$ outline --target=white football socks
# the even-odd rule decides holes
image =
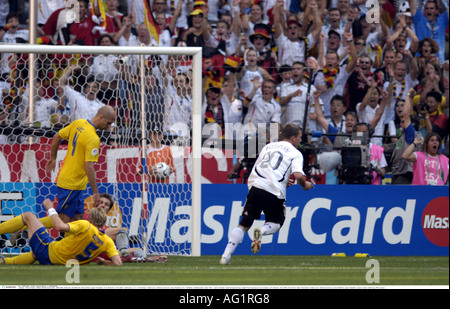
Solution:
[[[223,254],[223,256],[229,256],[233,254],[236,248],[242,241],[246,232],[240,227],[239,226],[235,228],[231,232],[228,243]]]
[[[228,243],[226,247],[222,256],[225,257],[229,258],[234,252],[237,247],[242,241],[244,237],[246,232],[242,227],[238,226],[238,227],[234,228],[231,233],[229,237]],[[281,227],[281,225],[277,223],[270,222],[266,222],[260,229],[262,235],[271,235],[277,232]]]
[[[270,222],[266,222],[260,229],[262,235],[271,235],[277,232],[281,227],[281,225],[277,223]]]

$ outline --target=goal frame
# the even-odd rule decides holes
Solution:
[[[6,45],[0,44],[0,53],[26,53],[30,54],[29,68],[30,80],[30,95],[29,99],[30,109],[34,110],[34,98],[36,78],[34,64],[35,55],[42,54],[111,54],[120,55],[124,54],[135,55],[181,55],[192,56],[192,97],[193,101],[192,112],[192,134],[191,138],[192,156],[192,172],[191,183],[192,187],[191,198],[192,202],[191,209],[191,245],[190,256],[201,256],[201,159],[202,153],[201,149],[202,145],[201,133],[202,127],[201,113],[202,107],[202,47],[153,47],[139,46],[135,47],[121,46],[108,46],[50,45],[22,44]],[[147,157],[144,153],[146,148],[146,133],[144,121],[141,121],[141,129],[143,133],[142,140],[142,144],[143,158]],[[33,123],[33,113],[30,113],[29,123]],[[145,104],[141,104],[144,108],[141,113],[145,115]],[[143,196],[142,200],[144,204],[148,196]],[[144,88],[141,88],[141,96],[144,92]]]

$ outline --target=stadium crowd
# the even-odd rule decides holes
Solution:
[[[421,140],[415,138],[435,132],[439,140],[438,153],[445,154],[446,161],[437,161],[436,175],[440,172],[446,179],[428,181],[429,185],[447,183],[449,126],[448,113],[449,84],[448,37],[448,0],[171,0],[113,0],[99,1],[79,0],[79,22],[68,24],[63,0],[38,0],[38,44],[131,46],[203,46],[203,124],[214,123],[221,132],[220,137],[227,139],[225,126],[263,124],[267,126],[294,123],[306,128],[308,132],[338,133],[339,136],[311,137],[310,142],[318,147],[332,143],[337,149],[346,143],[344,134],[349,134],[365,125],[375,151],[378,171],[389,168],[396,183],[412,183],[414,158],[403,158],[403,151],[413,144],[419,152]],[[139,93],[136,88],[136,58],[111,55],[80,55],[77,61],[70,61],[61,54],[40,58],[38,72],[38,95],[35,106],[35,121],[44,127],[64,124],[81,117],[88,118],[105,104],[117,107],[118,126],[132,126],[141,118],[130,105],[129,93]],[[165,56],[152,57],[147,60],[146,92],[148,107],[147,123],[159,123],[167,131],[173,130],[192,110],[192,98],[189,92],[191,81],[189,59]],[[19,124],[28,118],[27,58],[23,55],[1,54],[0,85],[2,92],[2,102],[0,108],[0,125]],[[16,1],[5,11],[8,1],[0,1],[2,9],[0,19],[0,42],[10,44],[29,42],[29,29],[22,27],[27,20],[26,10],[18,11],[29,1]],[[0,135],[0,143],[18,142],[14,136]],[[126,75],[121,62],[128,66]],[[75,84],[71,76],[77,76]]]

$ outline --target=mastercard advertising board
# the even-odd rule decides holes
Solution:
[[[448,186],[399,186],[390,185],[382,186],[360,185],[316,185],[314,189],[305,192],[300,186],[288,187],[284,223],[281,229],[273,235],[263,237],[260,255],[331,255],[339,251],[351,257],[358,253],[367,253],[372,256],[449,256],[449,193]],[[216,255],[221,254],[228,241],[228,235],[239,223],[243,210],[248,189],[245,184],[202,184],[201,229],[201,255]],[[183,200],[175,192],[188,192],[190,184],[158,184],[149,186],[149,192],[153,192],[148,200],[147,224],[143,227],[148,235],[158,235],[151,238],[151,243],[165,245],[190,244],[190,196],[185,196]],[[0,210],[0,218],[5,221],[26,210],[35,212],[40,216],[46,216],[41,202],[47,197],[54,199],[56,193],[41,184],[8,183],[0,185],[0,189],[3,193]],[[112,194],[116,202],[108,215],[108,227],[125,227],[131,232],[141,233],[143,229],[133,225],[142,221],[141,208],[137,207],[141,198],[140,191],[140,183],[124,184],[99,184],[99,191]],[[253,229],[264,224],[264,215],[255,222],[234,254],[252,255],[250,247]],[[86,194],[85,204],[87,212],[91,209],[92,197]],[[123,197],[116,196],[121,191]]]

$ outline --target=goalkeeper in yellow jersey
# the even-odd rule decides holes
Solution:
[[[58,231],[67,233],[67,237],[55,242],[39,219],[33,213],[29,212],[23,214],[16,218],[21,218],[28,227],[29,243],[32,250],[32,260],[30,264],[36,260],[41,264],[48,265],[65,265],[67,261],[72,259],[76,260],[81,264],[86,264],[92,261],[104,251],[110,259],[107,264],[121,266],[122,262],[115,245],[111,238],[100,230],[106,222],[106,213],[100,208],[95,208],[90,211],[89,221],[81,220],[69,223],[64,223],[59,217],[50,200],[46,199],[43,203],[54,226]],[[0,254],[0,264],[10,264],[8,260],[4,258]]]

